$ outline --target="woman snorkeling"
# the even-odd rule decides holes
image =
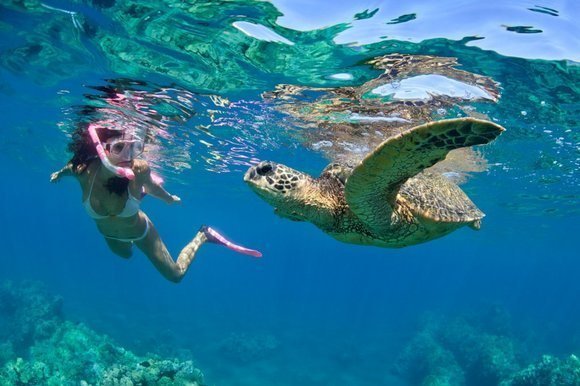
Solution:
[[[202,226],[196,235],[179,253],[177,260],[172,258],[154,225],[149,218],[140,208],[142,197],[146,194],[159,198],[169,204],[180,203],[180,198],[167,192],[162,186],[160,178],[152,173],[146,160],[136,158],[144,151],[145,139],[134,131],[113,129],[111,125],[91,123],[77,129],[69,146],[69,150],[73,153],[73,157],[65,167],[51,175],[50,182],[57,182],[62,176],[75,176],[79,182],[82,190],[83,204],[87,212],[93,219],[111,251],[124,258],[131,257],[134,244],[147,256],[156,268],[164,277],[173,282],[179,282],[184,276],[193,260],[198,249],[207,241],[223,245],[238,252],[257,257],[261,256],[260,252],[242,247],[230,242],[210,227]]]

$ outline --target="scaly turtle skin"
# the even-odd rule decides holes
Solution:
[[[390,138],[385,141],[353,168],[332,163],[324,169],[320,177],[316,178],[283,165],[265,161],[249,169],[243,178],[257,194],[274,207],[280,216],[299,221],[309,221],[338,240],[349,243],[387,247],[402,247],[428,241],[445,235],[465,225],[478,229],[484,215],[457,185],[442,176],[424,170],[445,159],[448,152],[454,149],[489,143],[505,130],[492,122],[471,118],[461,118],[433,122],[418,126]]]

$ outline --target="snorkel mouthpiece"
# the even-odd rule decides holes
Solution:
[[[97,126],[93,124],[89,124],[88,131],[90,136],[97,151],[97,153],[102,163],[106,168],[120,177],[126,178],[132,181],[135,177],[135,174],[131,168],[121,167],[113,165],[108,158],[98,135],[96,130]]]

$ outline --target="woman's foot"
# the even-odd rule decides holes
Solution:
[[[200,231],[204,233],[208,240],[206,241],[222,245],[236,252],[248,255],[255,257],[262,257],[262,253],[256,250],[250,249],[236,244],[230,241],[218,232],[212,228],[208,226],[201,226]]]

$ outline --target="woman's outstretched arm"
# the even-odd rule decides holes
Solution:
[[[64,167],[57,171],[52,173],[50,177],[50,182],[51,182],[55,183],[59,181],[61,177],[69,176],[73,176],[74,174],[73,170],[73,166],[71,162],[68,162]]]
[[[138,162],[140,163],[135,163],[134,167],[136,174],[141,180],[144,188],[144,192],[162,200],[168,204],[179,203],[182,201],[177,195],[173,195],[168,192],[161,186],[160,182],[155,179],[151,177],[151,170],[146,162]]]

